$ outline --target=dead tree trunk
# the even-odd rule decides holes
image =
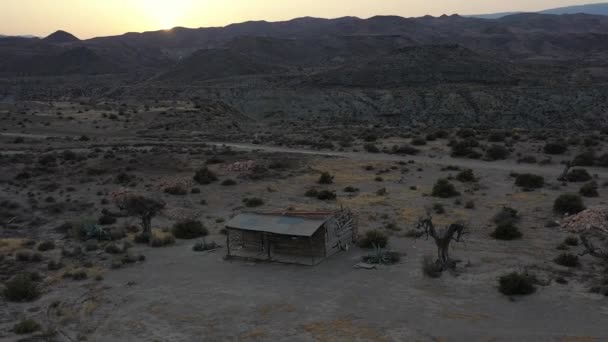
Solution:
[[[419,220],[418,229],[422,229],[427,238],[432,237],[437,247],[438,258],[436,263],[441,266],[441,270],[453,269],[458,261],[450,258],[449,253],[449,248],[452,241],[460,242],[462,237],[465,233],[465,227],[460,224],[452,224],[444,230],[437,231],[433,224],[431,215]]]
[[[562,173],[558,178],[558,181],[564,182],[567,181],[567,176],[572,166],[572,162],[569,161],[565,163],[565,165],[564,169]]]

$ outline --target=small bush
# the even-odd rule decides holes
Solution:
[[[196,252],[200,252],[212,250],[216,249],[220,247],[217,243],[213,242],[208,243],[204,241],[199,241],[194,245],[192,249]]]
[[[456,176],[456,180],[466,183],[471,182],[476,182],[477,180],[472,169],[465,169],[457,174]]]
[[[588,181],[592,179],[591,175],[584,169],[572,169],[566,174],[565,179],[566,181],[571,182],[584,182]]]
[[[193,178],[194,181],[202,185],[207,185],[217,181],[218,179],[215,173],[210,170],[206,167],[203,167],[196,172]]]
[[[416,137],[411,140],[411,145],[418,146],[422,146],[427,144],[427,142],[425,138],[420,137]]]
[[[487,160],[501,160],[506,159],[509,155],[510,154],[509,150],[505,147],[501,145],[493,145],[487,149],[486,152],[486,156],[485,156]]]
[[[186,195],[188,194],[188,190],[184,187],[181,185],[176,185],[178,184],[164,188],[164,192],[171,195],[182,196]]]
[[[313,188],[314,189],[310,189],[305,192],[304,196],[309,197],[313,197],[313,198],[318,196],[319,192],[319,191]]]
[[[520,218],[517,210],[509,207],[503,207],[500,212],[495,215],[492,220],[495,224],[500,225],[510,224],[514,224],[519,221]]]
[[[319,184],[332,184],[333,182],[334,176],[327,172],[323,172],[320,177],[318,181]]]
[[[110,225],[116,223],[117,219],[113,216],[103,214],[105,215],[100,216],[98,220],[98,224],[103,225]]]
[[[323,190],[319,192],[318,192],[316,196],[318,200],[333,200],[337,197],[335,192],[333,191],[327,190]]]
[[[578,246],[579,244],[579,240],[578,238],[574,236],[569,236],[571,237],[567,237],[564,241],[564,244],[570,246]]]
[[[524,174],[518,174],[515,181],[515,185],[526,189],[533,189],[542,188],[544,185],[544,179],[542,176],[526,173]]]
[[[63,274],[63,278],[70,278],[73,280],[77,281],[86,280],[88,277],[88,275],[85,270],[71,270],[73,271],[68,271]]]
[[[446,211],[444,207],[441,203],[434,203],[432,209],[433,207],[433,211],[437,214],[444,214]]]
[[[40,324],[34,320],[32,319],[26,319],[14,325],[13,329],[12,329],[14,333],[21,335],[26,334],[30,334],[40,330],[41,328]]]
[[[53,241],[49,240],[48,240],[40,243],[37,248],[38,250],[43,252],[55,249],[55,244]]]
[[[573,167],[574,166],[593,166],[595,162],[596,156],[594,151],[590,150],[582,153],[575,156],[572,162]]]
[[[554,262],[560,265],[568,267],[577,267],[580,265],[578,256],[568,253],[562,253],[554,259]]]
[[[420,150],[414,147],[407,144],[403,144],[401,145],[393,145],[391,149],[390,153],[394,154],[405,155],[414,155],[419,154]]]
[[[582,186],[579,191],[579,194],[585,197],[598,197],[599,195],[598,190],[598,186],[597,182],[593,181],[588,183],[587,183]]]
[[[455,189],[454,185],[450,183],[447,179],[439,179],[435,184],[432,191],[432,196],[434,197],[447,198],[457,196],[461,194]]]
[[[28,262],[38,262],[42,260],[42,255],[38,253],[35,253],[28,249],[24,249],[16,252],[15,256],[17,261]]]
[[[202,222],[193,220],[186,220],[188,221],[177,222],[173,227],[172,232],[175,237],[179,239],[193,239],[201,237],[208,235],[208,229],[204,226]]]
[[[255,197],[251,197],[253,198],[247,198],[243,199],[243,203],[248,207],[258,207],[264,205],[264,203],[265,203],[263,199]]]
[[[343,191],[347,193],[354,193],[359,192],[359,189],[355,187],[351,186],[348,186],[344,188]]]
[[[379,153],[380,151],[376,145],[368,143],[369,144],[365,144],[364,147],[365,150],[370,153]]]
[[[429,277],[432,278],[439,278],[442,274],[442,267],[437,261],[433,259],[433,257],[427,255],[423,258],[421,266],[422,266],[422,270],[424,275]]]
[[[546,144],[545,145],[543,149],[546,154],[550,154],[555,155],[562,154],[566,152],[568,148],[567,144],[564,142],[550,142]]]
[[[170,233],[159,231],[153,231],[152,237],[151,237],[149,242],[151,247],[161,247],[174,244],[175,242],[175,237]]]
[[[499,291],[505,295],[511,296],[512,295],[528,295],[534,293],[536,289],[535,284],[537,282],[535,277],[527,274],[517,273],[519,272],[514,272],[509,274],[501,276],[499,279]]]
[[[583,203],[582,199],[579,195],[573,194],[561,194],[555,201],[553,207],[554,211],[561,214],[576,214],[586,209]]]
[[[36,299],[40,296],[40,292],[37,284],[34,280],[31,274],[19,274],[8,281],[5,285],[6,286],[3,292],[3,296],[7,301],[18,302],[32,301]]]
[[[466,208],[464,209],[474,209],[475,207],[475,202],[472,200],[470,200],[466,202],[464,207]]]
[[[220,184],[223,186],[233,186],[237,184],[237,182],[235,180],[231,179],[227,179],[225,180]]]
[[[490,234],[494,239],[503,240],[511,240],[520,239],[523,235],[517,226],[512,223],[504,223],[506,224],[501,224],[497,226],[495,230]]]
[[[364,248],[385,248],[388,243],[388,236],[382,232],[378,230],[374,229],[366,232],[364,236],[359,240],[359,247]]]

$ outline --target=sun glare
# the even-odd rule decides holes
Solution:
[[[192,0],[142,0],[142,6],[147,13],[150,24],[162,29],[170,29],[176,26],[179,26],[181,21],[182,21],[191,9],[192,4]]]

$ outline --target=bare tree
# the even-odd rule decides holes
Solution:
[[[441,268],[441,270],[454,269],[456,264],[460,260],[454,260],[449,257],[449,246],[452,241],[461,242],[463,236],[467,233],[464,225],[457,223],[452,224],[445,228],[437,230],[433,224],[431,215],[428,213],[426,217],[420,218],[417,229],[422,229],[426,238],[432,237],[437,247],[438,258],[436,262]]]
[[[136,216],[141,218],[141,223],[143,231],[141,236],[143,241],[150,241],[151,233],[152,228],[151,223],[152,218],[158,214],[165,206],[166,204],[160,200],[157,200],[145,197],[141,195],[127,194],[116,199],[115,202],[116,206],[120,209],[122,216]]]
[[[567,177],[569,172],[573,165],[574,164],[570,161],[566,161],[564,165],[564,169],[562,173],[558,178],[558,181],[564,182],[567,181]]]

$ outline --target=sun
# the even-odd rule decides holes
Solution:
[[[184,20],[190,9],[192,2],[191,0],[142,0],[141,5],[144,8],[148,18],[149,24],[161,29],[170,29],[177,26],[180,26],[180,22]]]

